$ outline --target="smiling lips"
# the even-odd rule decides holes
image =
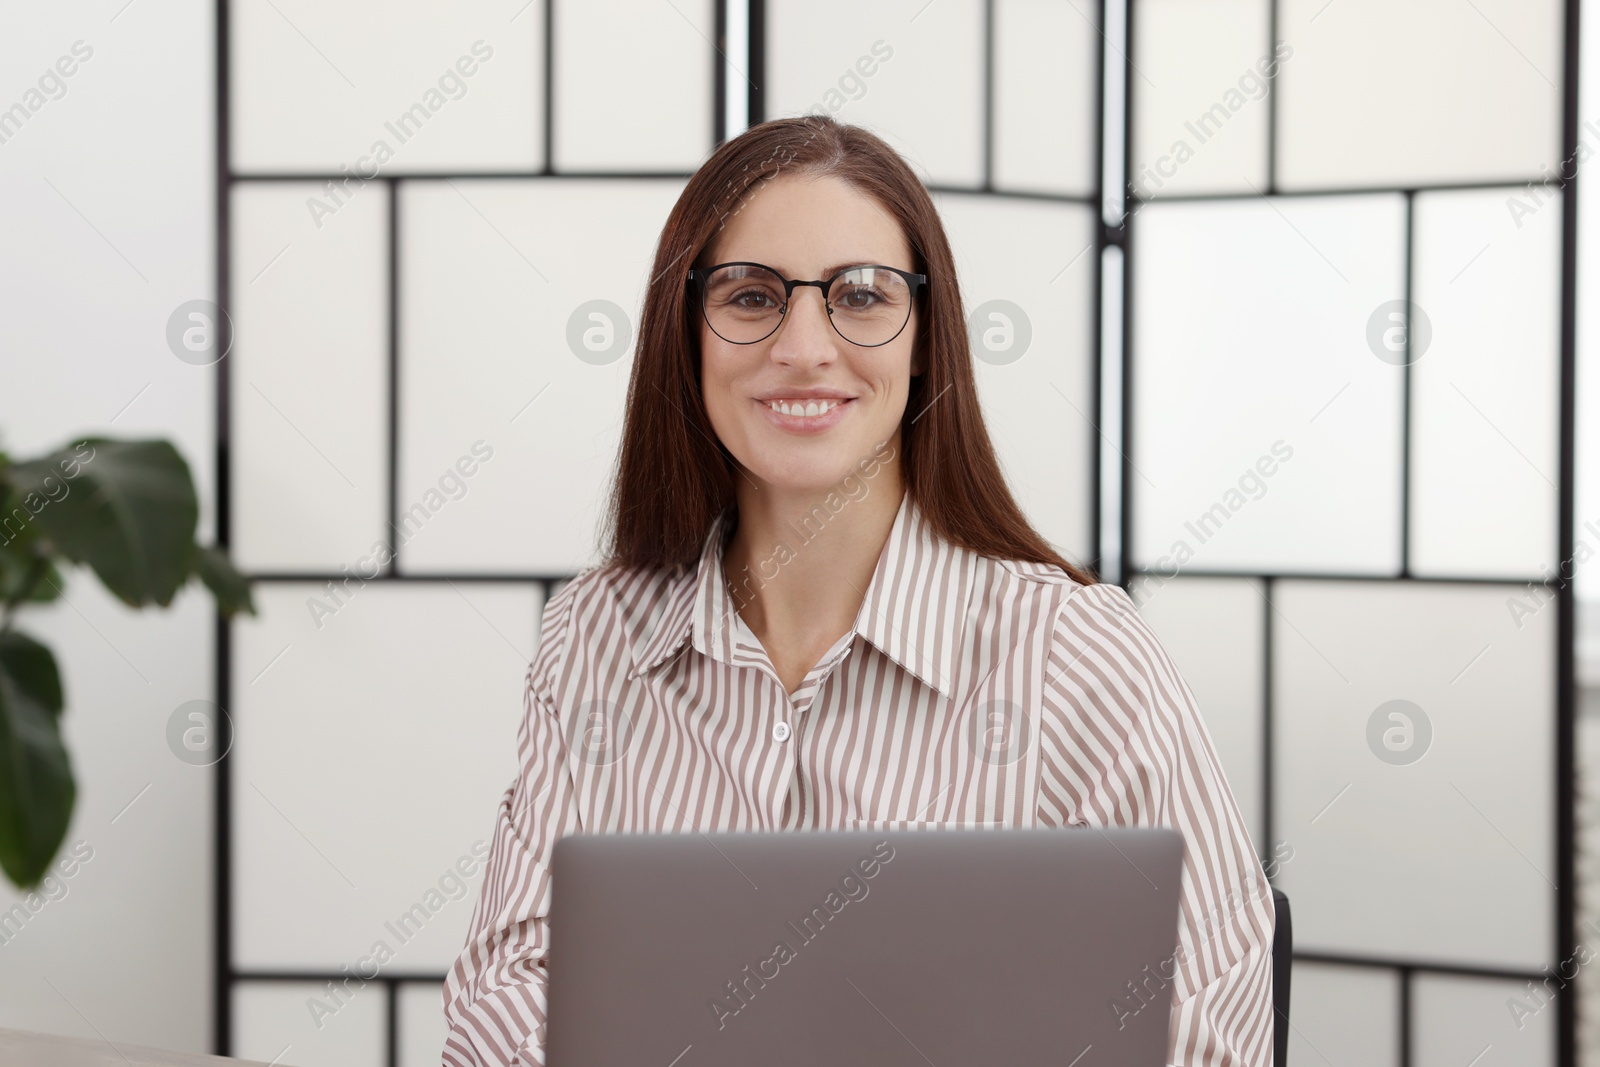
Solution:
[[[807,435],[824,433],[841,422],[856,398],[850,397],[796,397],[758,400],[767,413],[766,417],[778,429],[789,433]]]
[[[813,417],[824,414],[845,401],[832,398],[797,400],[778,399],[767,401],[768,407],[779,414],[803,417]]]

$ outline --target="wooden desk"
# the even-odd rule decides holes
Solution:
[[[175,1052],[117,1042],[114,1047],[103,1040],[72,1038],[0,1027],[0,1063],[12,1067],[130,1067],[213,1067],[267,1067],[261,1062],[214,1056]],[[290,1067],[280,1061],[271,1067]]]

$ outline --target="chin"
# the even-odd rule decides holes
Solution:
[[[773,489],[822,493],[837,487],[842,480],[856,470],[856,460],[844,450],[836,448],[828,450],[826,455],[805,456],[764,454],[757,464],[749,465],[752,472]]]

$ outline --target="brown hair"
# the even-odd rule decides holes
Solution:
[[[939,216],[923,184],[895,151],[872,132],[817,114],[762,122],[720,146],[691,177],[664,224],[645,298],[626,402],[622,440],[605,520],[606,564],[657,569],[695,564],[714,520],[735,502],[735,462],[713,432],[701,395],[697,305],[689,296],[686,273],[757,183],[786,174],[831,175],[875,198],[899,222],[914,256],[913,271],[929,275],[915,344],[926,370],[911,379],[906,411],[921,413],[901,425],[905,489],[939,537],[990,558],[1053,564],[1084,585],[1098,581],[1091,573],[1068,562],[1030,526],[1006,484],[982,417],[953,257]]]

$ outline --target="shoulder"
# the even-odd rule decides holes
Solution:
[[[1017,576],[1017,581],[1049,589],[1052,595],[1047,614],[1050,623],[1049,654],[1055,669],[1052,679],[1060,682],[1062,675],[1114,664],[1125,674],[1147,675],[1154,660],[1162,654],[1154,634],[1149,629],[1126,590],[1113,582],[1080,583],[1056,565],[1008,562],[1002,565]]]
[[[1125,589],[1113,582],[1077,586],[1061,603],[1051,635],[1045,689],[1046,699],[1059,706],[1094,712],[1099,717],[1132,725],[1139,720],[1150,726],[1152,719],[1173,721],[1184,716],[1192,704],[1192,695],[1172,659]]]
[[[681,615],[685,599],[693,594],[694,571],[683,568],[651,569],[599,562],[558,583],[543,610],[539,647],[532,669],[551,683],[569,673],[569,663],[604,660],[633,656],[668,619]]]
[[[628,606],[654,606],[681,588],[684,581],[692,577],[681,568],[658,570],[624,566],[612,563],[597,563],[558,583],[545,608],[546,615],[577,617],[598,610]]]
[[[1078,608],[1091,611],[1097,610],[1118,612],[1135,610],[1133,601],[1121,586],[1108,582],[1083,583],[1056,564],[1022,560],[990,559],[990,563],[1000,580],[1016,586],[1053,591],[1057,603],[1064,606],[1070,601],[1075,601]]]
[[[1138,631],[1142,625],[1131,597],[1117,584],[1102,582],[1081,583],[1057,564],[979,557],[969,610],[985,633],[998,625],[1015,641],[1029,644],[1047,659],[1045,682],[1046,689],[1093,666],[1109,654],[1124,662],[1134,654],[1144,655],[1154,635]]]
[[[1056,564],[1031,561],[1002,559],[992,559],[992,563],[1020,581],[1067,587],[1083,587],[1074,579],[1064,570]]]
[[[1052,640],[1058,650],[1067,651],[1078,657],[1089,655],[1113,658],[1119,665],[1146,675],[1165,658],[1165,651],[1126,590],[1114,583],[1099,582],[1089,585],[1079,585],[1063,600]]]
[[[1027,630],[1050,641],[1060,641],[1061,619],[1070,614],[1081,618],[1103,620],[1133,609],[1133,604],[1121,587],[1107,583],[1082,583],[1057,564],[972,555],[972,595],[969,602],[976,611],[994,618],[1008,618],[1013,627],[1025,624]]]
[[[1105,582],[1082,583],[1056,564],[1015,560],[987,559],[988,580],[980,582],[992,597],[1037,601],[1045,608],[1041,613],[1058,630],[1063,616],[1072,615],[1087,620],[1103,621],[1120,618],[1136,611],[1133,601],[1119,585]]]

